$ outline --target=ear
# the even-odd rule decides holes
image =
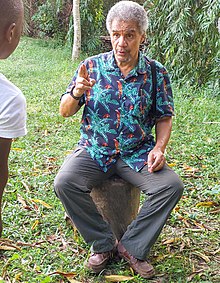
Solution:
[[[141,39],[141,43],[144,43],[146,38],[146,36],[147,35],[143,34]]]
[[[12,23],[8,28],[6,32],[6,38],[9,44],[11,43],[13,38],[14,38],[15,28],[16,24],[14,23]]]

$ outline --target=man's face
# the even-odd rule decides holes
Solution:
[[[136,63],[138,59],[139,46],[144,40],[145,36],[140,31],[135,21],[122,21],[115,19],[112,23],[111,32],[110,34],[112,46],[117,63],[123,65],[129,64]]]

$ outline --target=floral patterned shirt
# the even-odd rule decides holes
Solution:
[[[119,157],[133,169],[137,171],[141,170],[147,163],[148,153],[153,149],[155,142],[151,133],[156,119],[166,116],[172,116],[174,110],[172,92],[169,77],[167,71],[160,63],[156,61],[157,79],[157,84],[156,107],[152,109],[153,105],[152,92],[152,78],[150,61],[145,55],[140,52],[137,66],[124,78],[116,63],[113,51],[112,51],[88,58],[83,62],[87,68],[90,78],[97,80],[91,91],[85,93],[79,104],[84,106],[81,128],[80,130],[81,134],[79,145],[85,147],[91,156],[105,172]],[[77,70],[68,88],[66,93],[68,93],[74,84],[77,76],[78,70]]]

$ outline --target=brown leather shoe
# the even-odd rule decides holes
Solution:
[[[153,277],[155,273],[154,269],[152,265],[146,261],[137,259],[128,252],[122,244],[120,241],[118,244],[118,253],[119,257],[120,257],[129,263],[130,267],[138,274],[142,277],[145,278],[149,278]]]
[[[87,264],[86,262],[86,267],[96,273],[100,273],[105,267],[109,261],[113,258],[117,250],[116,247],[110,251],[101,253],[95,253],[91,254],[90,259],[89,257]]]

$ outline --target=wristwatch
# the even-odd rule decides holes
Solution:
[[[69,93],[75,100],[80,100],[81,99],[83,95],[79,97],[74,95],[73,92],[75,86],[73,86]]]

